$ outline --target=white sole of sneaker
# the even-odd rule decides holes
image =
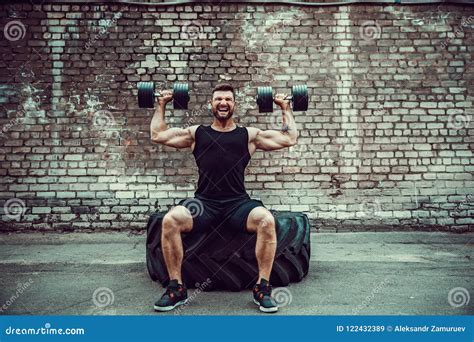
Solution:
[[[186,304],[188,301],[186,298],[185,300],[177,302],[175,305],[163,307],[158,306],[154,305],[154,309],[155,311],[164,312],[170,311],[174,309],[179,306]]]
[[[266,313],[273,313],[278,311],[278,307],[270,308],[265,308],[262,306],[261,306],[259,302],[254,299],[253,298],[253,302],[257,305],[259,306],[259,310]]]

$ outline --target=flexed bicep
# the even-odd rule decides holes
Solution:
[[[268,151],[276,150],[292,146],[296,144],[296,140],[294,139],[284,131],[268,130],[262,130],[256,129],[254,135],[252,143],[256,146],[254,147],[261,150]]]
[[[165,145],[170,147],[179,148],[186,148],[191,147],[194,141],[194,127],[190,127],[186,128],[169,128],[164,131],[156,132],[154,135],[152,131],[152,142]]]

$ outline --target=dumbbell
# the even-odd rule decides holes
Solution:
[[[138,82],[137,89],[138,87],[138,103],[140,108],[154,108],[155,100],[155,96],[161,96],[161,93],[155,91],[155,87],[154,82]],[[189,100],[189,87],[187,83],[174,83],[172,96],[173,100],[173,109],[187,109]]]
[[[291,100],[292,106],[293,111],[306,111],[308,108],[309,99],[308,98],[308,90],[306,85],[293,85],[291,97],[286,98]],[[257,87],[257,102],[259,109],[259,113],[267,113],[273,111],[273,100],[274,100],[272,87],[269,86]]]

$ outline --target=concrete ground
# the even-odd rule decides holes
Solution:
[[[418,232],[385,232],[381,233],[313,233],[310,273],[303,281],[278,290],[278,300],[284,305],[278,314],[287,315],[474,315],[474,299],[470,300],[470,294],[474,295],[473,279],[474,271],[472,265],[474,234],[461,234]],[[130,235],[126,233],[103,233],[37,234],[0,234],[0,315],[155,315],[152,305],[164,289],[149,279],[145,264],[145,236]],[[192,302],[178,313],[184,315],[251,315],[259,313],[250,300],[250,292],[191,292]]]

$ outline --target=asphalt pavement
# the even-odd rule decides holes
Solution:
[[[474,288],[472,260],[473,256],[474,233],[459,234],[432,232],[368,232],[362,233],[312,233],[311,265],[308,276],[301,283],[294,283],[287,287],[274,289],[275,296],[280,304],[280,315],[474,315]],[[261,314],[251,300],[251,291],[231,292],[190,292],[191,302],[176,313],[154,313],[153,304],[164,290],[148,277],[145,262],[145,236],[126,233],[20,233],[0,234],[0,315],[252,315]]]

